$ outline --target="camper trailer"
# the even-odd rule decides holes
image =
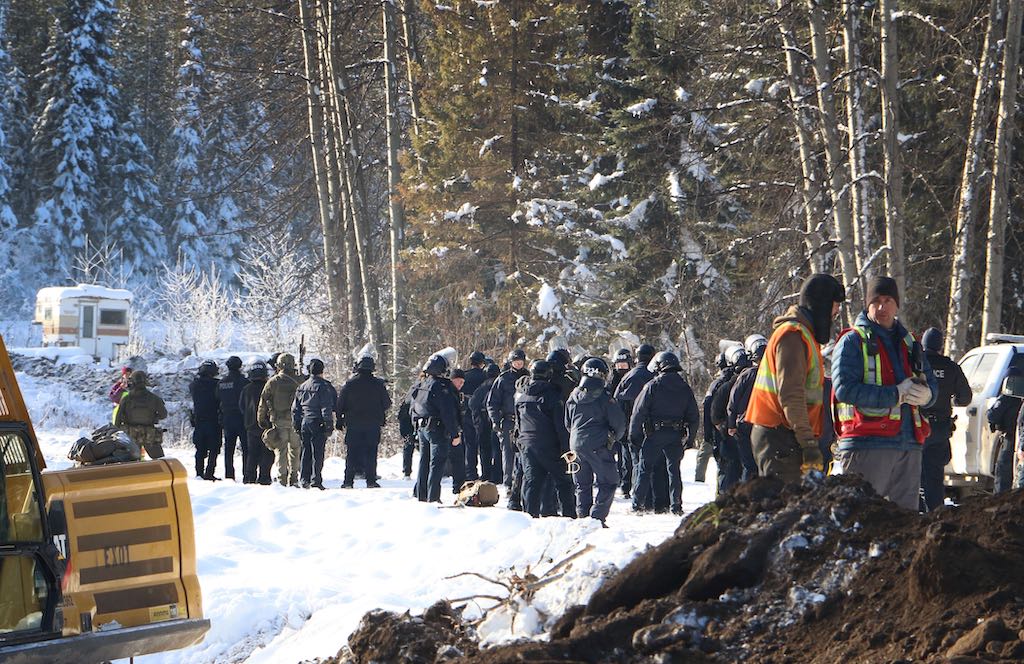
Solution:
[[[132,297],[131,291],[84,284],[71,287],[50,287],[39,290],[37,294],[34,323],[42,325],[42,340],[44,346],[76,346],[98,359],[115,360],[122,345],[127,344],[129,337],[129,314]]]

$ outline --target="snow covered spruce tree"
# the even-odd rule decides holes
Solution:
[[[152,158],[146,145],[137,132],[141,119],[139,109],[133,109],[126,121],[119,124],[117,135],[117,148],[112,158],[112,189],[120,194],[114,199],[116,207],[110,211],[111,220],[105,235],[116,240],[127,266],[143,274],[153,275],[166,256],[167,249],[163,231],[154,216],[160,203],[160,196],[152,166]]]
[[[14,114],[15,109],[14,104],[19,95],[20,83],[14,70],[13,63],[7,51],[7,19],[9,8],[8,0],[0,0],[0,232],[5,238],[12,237],[19,223],[13,209],[13,200],[14,170],[10,162],[12,150],[7,138],[18,119]],[[9,247],[0,248],[0,264],[6,265],[8,261],[5,253]]]

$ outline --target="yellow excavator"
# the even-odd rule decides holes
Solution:
[[[203,617],[201,593],[197,575],[192,512],[185,467],[175,458],[82,467],[48,472],[5,346],[0,336],[0,661],[4,664],[90,664],[186,647],[201,642],[211,623]]]

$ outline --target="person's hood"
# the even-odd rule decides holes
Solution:
[[[773,328],[777,328],[784,323],[795,322],[800,324],[807,328],[814,337],[814,327],[810,317],[810,312],[805,308],[797,305],[793,305],[782,315],[775,318],[773,322]]]

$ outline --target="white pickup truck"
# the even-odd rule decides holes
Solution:
[[[997,397],[1011,363],[1024,367],[1024,335],[988,334],[983,345],[967,352],[959,362],[974,394],[970,405],[952,408],[957,423],[951,439],[952,457],[945,470],[945,483],[947,490],[959,498],[980,491],[992,491],[995,461],[995,434],[990,432],[986,415],[988,408]]]

